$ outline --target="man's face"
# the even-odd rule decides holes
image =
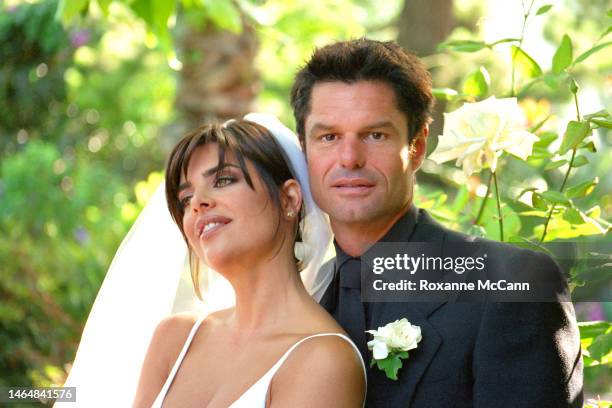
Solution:
[[[407,209],[412,200],[413,176],[421,163],[425,149],[425,133],[418,138],[411,154],[408,139],[408,125],[406,115],[397,109],[394,90],[386,83],[375,81],[360,81],[350,84],[338,81],[318,83],[313,88],[311,98],[311,110],[305,121],[305,141],[312,192],[317,203],[330,217],[333,227],[341,225],[369,225],[380,222],[384,225]]]

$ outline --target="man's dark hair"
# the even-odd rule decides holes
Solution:
[[[394,90],[397,108],[407,116],[408,126],[408,136],[410,143],[419,131],[429,122],[434,102],[432,91],[431,76],[419,59],[393,41],[383,42],[363,38],[354,40],[338,42],[316,49],[309,61],[297,74],[291,92],[291,102],[296,122],[297,132],[301,141],[304,142],[306,117],[310,113],[312,89],[317,83],[341,81],[350,84],[360,81],[381,81],[389,85]]]

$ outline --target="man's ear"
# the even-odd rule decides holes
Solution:
[[[294,179],[286,180],[281,187],[281,209],[283,217],[289,219],[296,218],[301,208],[302,202],[302,194],[300,184]]]
[[[417,171],[421,166],[424,160],[427,149],[427,139],[429,135],[429,125],[425,124],[421,131],[419,132],[413,140],[411,145],[410,154],[411,164],[413,172]]]

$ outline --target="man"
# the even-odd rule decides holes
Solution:
[[[395,43],[361,39],[332,44],[317,50],[305,66],[297,74],[291,95],[298,133],[306,152],[313,194],[319,206],[328,214],[335,237],[336,258],[323,267],[334,268],[335,278],[320,302],[339,322],[358,345],[367,363],[373,357],[366,344],[370,336],[364,332],[404,317],[422,329],[422,339],[398,372],[398,380],[391,380],[375,366],[368,369],[367,407],[549,407],[582,406],[582,367],[579,338],[573,307],[569,302],[524,303],[476,302],[360,302],[360,259],[376,242],[436,242],[442,252],[453,245],[475,239],[446,229],[412,204],[415,174],[423,162],[433,101],[430,76],[420,61]],[[548,257],[500,243],[478,240],[496,263],[507,262],[521,270],[546,270],[558,275],[558,268]]]

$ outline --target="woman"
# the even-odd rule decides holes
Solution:
[[[314,287],[318,277],[304,276],[311,293],[305,288],[299,272],[300,263],[294,256],[294,246],[302,228],[308,233],[308,218],[300,229],[303,193],[307,204],[306,217],[313,216],[313,203],[305,181],[297,182],[291,171],[298,166],[305,177],[303,158],[290,151],[292,142],[280,123],[264,116],[250,116],[254,120],[266,123],[266,128],[248,120],[231,121],[222,126],[206,125],[187,134],[171,152],[166,171],[166,197],[170,211],[190,249],[193,281],[197,292],[199,288],[198,258],[224,276],[235,290],[236,307],[209,314],[205,319],[190,313],[175,315],[165,319],[158,325],[146,355],[134,403],[134,407],[180,407],[199,406],[218,407],[315,406],[354,407],[363,405],[365,390],[365,368],[358,351],[339,326],[310,295],[322,289]],[[311,270],[318,270],[318,265],[311,265]],[[291,167],[285,158],[290,157]]]

